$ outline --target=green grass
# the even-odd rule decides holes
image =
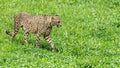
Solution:
[[[38,67],[38,68],[42,67],[43,68],[119,68],[120,66],[120,1],[118,0],[66,0],[0,0],[0,68],[14,68],[21,67],[30,68],[30,67],[34,68]],[[16,36],[13,42],[10,42],[9,36],[5,34],[5,30],[8,30],[13,31],[13,27],[14,23],[13,22],[13,17],[18,13],[22,11],[27,12],[31,14],[38,15],[43,14],[54,15],[58,14],[61,17],[62,21],[62,27],[60,28],[54,27],[51,34],[51,37],[54,42],[56,47],[59,51],[54,53],[50,51],[50,46],[41,36],[41,48],[35,48],[35,35],[30,33],[29,38],[29,46],[25,46],[24,44],[24,40],[22,28]]]

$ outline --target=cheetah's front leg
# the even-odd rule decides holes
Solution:
[[[40,34],[38,33],[36,33],[36,46],[38,49],[40,45],[40,41],[39,43],[40,40],[40,36],[39,38]]]
[[[28,38],[29,32],[26,32],[25,30],[24,35],[24,41],[27,46],[28,44]]]
[[[53,52],[55,51],[54,43],[52,41],[49,36],[49,35],[45,36],[44,35],[45,40],[49,43],[51,47]]]

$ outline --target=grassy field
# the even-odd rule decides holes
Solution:
[[[18,68],[16,67],[25,68],[38,68],[68,68],[120,68],[120,1],[118,0],[0,0],[0,68]],[[53,40],[58,51],[53,53],[50,49],[50,45],[41,37],[41,48],[35,48],[35,35],[30,33],[29,38],[29,46],[25,46],[24,43],[24,38],[22,28],[16,36],[13,42],[10,42],[10,38],[9,36],[5,34],[5,30],[8,30],[13,31],[13,17],[18,13],[22,11],[27,12],[31,14],[38,15],[43,14],[54,15],[58,14],[61,17],[62,21],[62,27],[60,28],[54,27],[52,31],[51,36],[52,40]]]

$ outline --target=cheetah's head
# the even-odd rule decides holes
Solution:
[[[57,27],[61,27],[62,25],[61,26],[61,21],[58,15],[54,15],[56,16],[52,16],[51,21],[51,22],[53,26],[56,25]]]

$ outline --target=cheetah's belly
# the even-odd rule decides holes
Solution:
[[[37,32],[37,28],[36,24],[35,24],[31,25],[30,29],[31,27],[30,32],[35,33]]]

